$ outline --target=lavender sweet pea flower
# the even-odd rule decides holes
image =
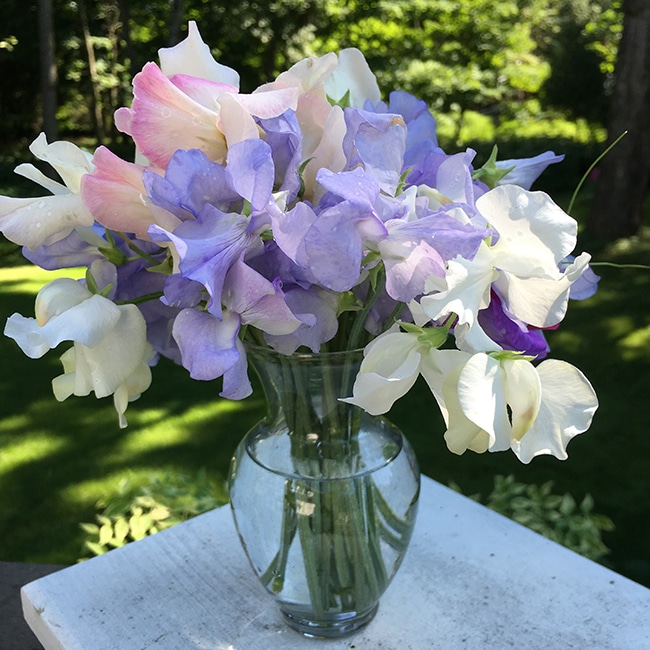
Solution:
[[[373,106],[369,101],[363,108],[379,113],[389,113],[402,115],[407,128],[407,135],[405,148],[406,153],[421,143],[427,143],[427,148],[434,149],[438,147],[436,129],[436,122],[428,107],[427,103],[404,91],[392,91],[389,96],[389,103],[379,102]]]
[[[472,162],[475,156],[475,151],[469,149],[464,152],[452,155],[447,155],[436,152],[429,152],[418,165],[414,167],[407,179],[407,185],[419,185],[419,194],[429,197],[429,208],[434,209],[452,204],[462,205],[470,219],[475,213],[475,187],[472,177]]]
[[[254,211],[260,211],[266,208],[271,200],[275,175],[275,169],[272,157],[271,147],[262,140],[253,139],[240,142],[230,147],[227,158],[226,175],[229,184],[239,195],[250,203]]]
[[[306,289],[296,286],[285,291],[285,299],[287,304],[292,311],[303,323],[294,331],[288,334],[282,335],[265,334],[265,340],[272,347],[283,354],[293,354],[299,347],[304,346],[316,353],[320,351],[322,345],[334,337],[338,329],[337,311],[338,303],[338,295],[315,286]]]
[[[299,124],[294,111],[289,110],[281,116],[257,121],[259,125],[265,132],[265,141],[271,149],[272,157],[275,167],[275,186],[281,191],[287,193],[287,202],[293,201],[297,196],[301,188],[301,182],[299,168],[302,162],[302,137]]]
[[[387,235],[386,228],[374,209],[374,205],[379,196],[379,186],[368,173],[360,169],[336,174],[324,169],[317,174],[318,182],[343,200],[332,205],[319,213],[304,237],[305,260],[297,259],[297,263],[307,266],[322,286],[335,291],[347,291],[358,283],[361,271],[361,264],[364,252],[369,246],[375,250],[379,241]]]
[[[522,159],[511,159],[495,162],[497,167],[503,169],[514,168],[498,181],[497,185],[513,184],[529,190],[533,183],[549,165],[560,162],[564,159],[564,155],[556,155],[553,151],[548,151],[534,157]]]
[[[457,255],[469,259],[473,258],[486,235],[485,231],[476,229],[468,224],[464,224],[441,211],[414,221],[390,220],[385,223],[389,234],[377,245],[386,268],[387,280],[386,290],[391,297],[398,301],[408,303],[417,296],[423,294],[427,288],[427,282],[433,282],[432,276],[445,277],[445,263]]]
[[[373,113],[356,109],[345,109],[344,113],[347,130],[342,143],[347,162],[347,169],[353,169],[360,166],[375,177],[383,191],[390,195],[394,194],[399,183],[403,165],[402,163],[406,144],[406,126],[401,115]]]
[[[282,335],[292,333],[306,321],[312,327],[315,323],[315,319],[311,318],[303,319],[296,317],[285,301],[285,297],[279,280],[270,281],[246,264],[241,259],[234,263],[227,275],[222,298],[224,306],[231,312],[238,314],[242,324],[249,324],[264,332],[274,335]]]
[[[176,275],[166,276],[164,287],[164,294],[161,300],[164,304],[181,309],[195,307],[204,299],[205,289],[201,283]]]
[[[240,320],[237,314],[226,312],[220,320],[208,313],[189,308],[181,311],[175,319],[173,327],[173,335],[180,348],[183,366],[189,371],[191,378],[201,380],[212,380],[223,376],[223,389],[220,395],[229,399],[242,399],[248,396],[252,391],[246,372],[246,357],[244,348],[238,338]]]
[[[241,200],[240,196],[230,185],[223,165],[210,161],[202,151],[196,149],[187,151],[179,150],[171,158],[166,169],[164,178],[156,173],[145,170],[143,174],[144,187],[154,204],[167,210],[183,221],[199,214],[204,205],[210,204],[224,211],[229,211],[232,205]]]
[[[155,225],[150,228],[150,235],[153,241],[162,242],[169,241],[174,245],[179,257],[179,270],[182,277],[199,282],[206,288],[209,296],[208,311],[218,319],[221,318],[221,295],[225,278],[231,266],[243,253],[260,239],[248,230],[249,222],[248,218],[240,214],[222,212],[210,205],[205,205],[197,219],[183,222],[171,233]]]
[[[107,242],[102,236],[105,231],[104,227],[91,227],[77,226],[68,236],[49,245],[44,244],[32,251],[24,246],[22,253],[26,259],[44,269],[51,270],[84,266],[89,266],[93,261],[104,257],[98,248],[108,246]]]

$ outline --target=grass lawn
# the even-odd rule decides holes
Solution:
[[[193,473],[206,467],[222,490],[231,452],[243,434],[262,414],[263,404],[258,393],[239,404],[219,399],[219,382],[192,382],[184,370],[164,360],[154,369],[154,384],[128,411],[129,429],[119,430],[111,400],[72,398],[61,404],[53,398],[49,381],[60,372],[57,350],[38,361],[26,358],[11,339],[0,337],[0,560],[72,563],[82,554],[80,522],[93,521],[95,501],[115,491],[122,478],[143,481],[169,470]],[[575,363],[590,378],[602,402],[591,430],[570,443],[568,462],[539,457],[525,467],[511,453],[455,456],[447,451],[442,438],[443,426],[434,401],[422,383],[396,405],[389,417],[404,430],[416,450],[424,473],[444,483],[454,481],[467,493],[490,493],[494,474],[514,474],[520,482],[542,483],[553,479],[556,492],[570,491],[579,501],[588,492],[595,498],[596,511],[612,518],[617,528],[603,537],[612,552],[606,562],[617,571],[650,586],[650,438],[647,431],[650,369],[650,271],[602,267],[596,270],[603,277],[598,295],[585,303],[572,303],[562,328],[548,334],[553,356]],[[32,316],[34,294],[51,274],[29,267],[0,269],[0,323],[13,311]],[[650,263],[650,237],[605,250],[596,257],[621,262]]]

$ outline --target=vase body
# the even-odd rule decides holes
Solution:
[[[276,600],[288,625],[308,636],[336,637],[351,633],[373,618],[381,596],[400,565],[405,554],[415,522],[419,492],[419,471],[413,451],[401,432],[384,418],[372,416],[338,399],[349,395],[361,360],[362,352],[281,355],[269,349],[249,346],[247,356],[259,374],[267,397],[268,415],[245,436],[234,454],[230,472],[230,500],[239,536],[255,573]]]

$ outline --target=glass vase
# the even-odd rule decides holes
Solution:
[[[265,347],[247,346],[248,358],[260,377],[266,395],[268,414],[243,438],[233,457],[230,473],[230,500],[237,529],[251,566],[266,589],[274,596],[287,623],[304,635],[318,637],[340,637],[356,630],[374,618],[380,598],[403,561],[415,522],[420,483],[419,469],[412,448],[399,430],[384,418],[372,416],[338,399],[349,395],[362,358],[362,352],[282,355]]]

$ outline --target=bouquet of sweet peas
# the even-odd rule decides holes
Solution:
[[[365,357],[348,401],[374,414],[384,413],[423,375],[448,424],[445,439],[452,452],[513,450],[524,463],[543,453],[565,459],[568,440],[589,428],[598,401],[584,374],[566,362],[548,359],[544,330],[555,328],[565,315],[569,298],[587,298],[597,289],[586,252],[572,258],[578,225],[543,192],[530,192],[531,183],[550,164],[562,160],[551,151],[531,159],[498,161],[495,153],[477,170],[472,149],[448,155],[437,144],[435,121],[423,101],[398,90],[382,101],[376,80],[359,50],[349,49],[303,60],[250,94],[240,93],[238,73],[216,62],[192,22],[188,38],[175,47],[160,50],[160,66],[149,62],[133,80],[133,105],[115,112],[117,129],[133,138],[137,149],[136,163],[122,160],[102,145],[91,156],[68,142],[47,143],[43,133],[31,144],[31,153],[57,170],[63,183],[53,182],[31,165],[20,165],[15,171],[45,186],[53,195],[31,199],[0,197],[0,232],[23,248],[26,259],[46,269],[87,267],[85,280],[57,279],[44,286],[36,298],[35,319],[12,314],[4,330],[30,358],[37,358],[66,340],[73,344],[62,354],[63,374],[53,379],[53,391],[59,401],[73,395],[113,396],[121,427],[126,425],[125,410],[151,383],[151,369],[161,354],[184,366],[195,380],[222,379],[222,397],[238,400],[250,395],[245,340],[268,346],[281,353],[334,351],[365,347]]]

